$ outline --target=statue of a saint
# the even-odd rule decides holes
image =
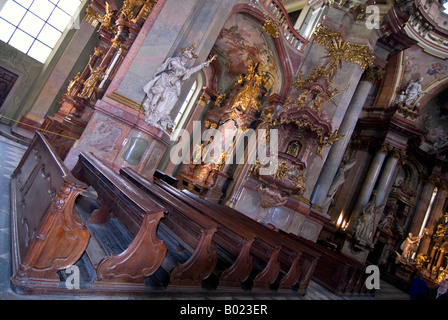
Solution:
[[[420,236],[415,236],[410,232],[405,240],[401,245],[400,248],[402,252],[401,256],[404,261],[408,261],[412,258],[412,254],[416,252],[418,248],[418,246],[420,239],[425,235],[423,234]]]
[[[100,82],[103,80],[105,73],[104,71],[105,67],[103,66],[98,66],[97,68],[93,69],[90,65],[91,64],[88,65],[91,71],[91,73],[88,79],[84,81],[84,86],[82,91],[78,96],[85,99],[90,99],[95,92],[95,90]]]
[[[328,210],[329,207],[335,195],[339,188],[345,181],[345,176],[346,172],[350,169],[356,164],[356,160],[352,159],[345,162],[339,167],[337,172],[330,187],[325,200],[324,199],[323,208],[327,210]]]
[[[376,191],[374,191],[373,194],[374,195],[373,200],[367,203],[363,209],[363,213],[359,219],[358,218],[357,224],[355,228],[355,238],[360,240],[364,240],[370,242],[376,228],[378,220],[378,217],[382,212],[386,204],[379,206],[377,204]]]
[[[410,105],[414,102],[415,102],[419,95],[423,94],[422,88],[421,84],[424,78],[420,78],[415,81],[408,84],[405,92],[406,96],[406,97],[405,101],[406,105]]]
[[[154,78],[145,85],[143,89],[147,96],[143,104],[145,111],[146,121],[148,124],[163,130],[173,127],[174,123],[170,116],[171,111],[178,99],[183,82],[191,77],[195,73],[210,64],[216,57],[216,56],[209,60],[196,66],[192,67],[187,66],[188,62],[198,57],[193,51],[198,44],[194,44],[188,48],[182,48],[182,57],[173,57],[169,58],[156,70]]]
[[[71,95],[71,94],[73,90],[75,85],[79,82],[80,82],[80,72],[78,72],[76,76],[73,78],[71,80],[67,88],[67,95]]]

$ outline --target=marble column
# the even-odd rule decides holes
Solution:
[[[418,251],[419,252],[426,254],[429,248],[431,240],[432,231],[437,227],[437,223],[439,219],[443,216],[443,209],[447,196],[447,190],[445,186],[441,186],[443,187],[439,187],[432,206],[431,208],[430,215],[425,227],[428,230],[429,234],[428,236],[425,236],[421,239]]]
[[[385,159],[387,154],[387,149],[385,144],[383,144],[376,154],[371,164],[368,172],[365,179],[356,203],[352,212],[350,220],[349,229],[351,229],[355,226],[353,222],[357,220],[361,213],[363,208],[369,201],[376,182],[380,173]]]
[[[336,174],[347,147],[351,139],[352,133],[354,129],[365,102],[372,86],[372,82],[364,80],[361,80],[358,85],[349,106],[338,130],[338,135],[344,135],[344,137],[334,143],[330,150],[323,168],[316,184],[312,198],[313,199],[312,203],[322,206]]]
[[[417,202],[417,207],[410,227],[408,231],[414,234],[412,235],[418,235],[420,229],[425,217],[435,186],[434,179],[430,178],[425,183],[420,197]]]
[[[398,150],[394,148],[388,157],[385,164],[378,182],[377,187],[377,204],[382,205],[387,200],[391,185],[394,181],[397,171],[398,166],[397,166],[400,156],[400,154]]]

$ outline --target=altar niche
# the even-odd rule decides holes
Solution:
[[[251,59],[247,59],[246,72],[238,75],[234,80],[233,86],[221,94],[214,93],[208,111],[202,122],[196,122],[193,126],[193,136],[196,140],[187,140],[190,136],[188,132],[183,132],[182,141],[193,141],[191,145],[192,155],[189,147],[181,157],[183,165],[179,172],[182,184],[189,189],[203,195],[207,194],[215,199],[221,199],[225,197],[228,186],[239,166],[253,165],[258,164],[263,172],[268,175],[273,174],[277,165],[277,156],[278,136],[277,131],[259,127],[266,100],[271,88],[273,79],[262,64]],[[180,150],[175,146],[171,151],[171,160],[174,164]]]

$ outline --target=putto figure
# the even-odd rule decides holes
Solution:
[[[177,101],[180,93],[183,82],[191,77],[195,73],[203,68],[208,66],[216,57],[216,56],[205,62],[193,67],[188,67],[188,62],[198,57],[193,51],[198,44],[194,44],[187,48],[183,48],[181,57],[173,57],[166,59],[164,63],[157,69],[154,78],[144,86],[143,90],[146,94],[146,98],[143,104],[146,118],[145,121],[150,125],[158,128],[164,130],[174,127],[174,123],[170,116],[170,112]]]

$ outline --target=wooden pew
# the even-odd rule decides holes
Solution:
[[[187,190],[182,190],[182,193],[195,201],[195,207],[200,203],[206,207],[214,209],[214,217],[221,219],[225,217],[230,220],[237,221],[241,228],[249,228],[258,234],[256,235],[266,241],[275,241],[281,248],[278,258],[282,265],[283,276],[279,283],[279,288],[284,289],[295,288],[305,293],[321,254],[313,248],[305,245],[295,240],[295,238],[283,233],[272,230],[255,221],[249,217],[229,207],[221,205],[199,197]],[[165,183],[155,181],[166,188],[170,188]],[[181,192],[175,189],[175,192]]]
[[[311,247],[320,252],[321,257],[316,267],[313,277],[316,281],[320,283],[335,293],[340,295],[343,294],[373,294],[373,292],[366,289],[365,282],[366,276],[365,272],[366,268],[366,264],[358,261],[352,258],[306,239],[291,234],[290,236],[296,238],[298,242],[300,242],[307,246]]]
[[[14,288],[20,288],[31,291],[33,287],[59,286],[59,277],[56,273],[74,264],[82,255],[89,241],[89,233],[74,209],[75,198],[88,186],[75,178],[65,166],[45,137],[37,131],[33,140],[11,177],[11,244],[12,276],[11,281]]]
[[[156,232],[160,220],[164,215],[164,208],[149,198],[137,188],[123,180],[112,170],[91,154],[81,152],[77,163],[72,172],[78,178],[95,189],[101,202],[101,206],[91,214],[87,224],[105,224],[114,216],[120,220],[135,237],[127,248],[120,254],[103,253],[104,257],[96,266],[97,282],[108,282],[141,283],[158,269],[164,260],[167,249],[163,241],[157,237]],[[91,257],[91,261],[97,261],[98,257]]]
[[[154,195],[161,194],[165,192],[173,198],[186,204],[191,208],[198,210],[204,215],[217,221],[221,225],[214,239],[219,246],[228,252],[231,252],[235,260],[232,266],[222,273],[220,279],[220,285],[240,285],[250,274],[253,264],[252,256],[263,262],[264,266],[254,278],[254,288],[268,289],[277,280],[281,268],[287,271],[281,281],[281,288],[290,288],[298,283],[300,276],[306,275],[299,261],[302,256],[302,251],[290,241],[286,247],[283,242],[279,242],[277,233],[234,210],[232,215],[216,212],[223,211],[223,207],[216,208],[213,203],[203,203],[197,199],[192,199],[178,190],[159,180],[151,184],[129,168],[122,168],[120,173],[141,188]],[[232,243],[231,239],[239,239]],[[312,267],[308,270],[312,275]],[[241,223],[241,218],[245,223]]]
[[[241,283],[245,281],[249,276],[252,270],[254,263],[250,251],[256,250],[253,244],[255,240],[255,234],[248,230],[243,230],[239,235],[229,230],[225,224],[220,223],[216,234],[213,240],[217,246],[221,261],[228,259],[227,268],[217,272],[217,276],[221,278],[219,282],[220,286],[233,287],[241,287]],[[129,168],[122,168],[119,173],[125,177],[147,193],[156,198],[168,199],[174,207],[182,208],[185,215],[189,215],[190,212],[195,212],[204,218],[208,218],[193,207],[184,202],[165,189],[157,187],[154,183],[151,183]],[[271,253],[274,251],[272,247],[263,247],[263,244],[258,244],[258,251],[268,260]],[[267,267],[265,274],[271,269]]]
[[[211,239],[218,228],[215,222],[196,214],[193,219],[187,219],[174,207],[167,201],[155,201],[141,190],[120,176],[92,155],[81,153],[78,162],[73,171],[78,177],[90,185],[96,190],[101,201],[101,207],[92,213],[88,223],[104,223],[109,221],[111,211],[136,237],[127,250],[134,260],[139,260],[138,264],[142,269],[136,271],[134,275],[126,277],[123,273],[134,268],[133,262],[129,264],[130,259],[125,253],[106,259],[99,264],[97,269],[98,279],[104,281],[143,282],[145,277],[155,276],[148,280],[150,284],[167,285],[195,286],[200,285],[202,280],[208,277],[213,270],[216,263],[217,257],[215,252],[211,245]],[[176,253],[179,245],[191,253],[187,255]],[[121,265],[121,273],[117,275],[115,265]],[[165,273],[169,274],[169,280],[163,279]],[[105,275],[106,270],[110,272]]]

